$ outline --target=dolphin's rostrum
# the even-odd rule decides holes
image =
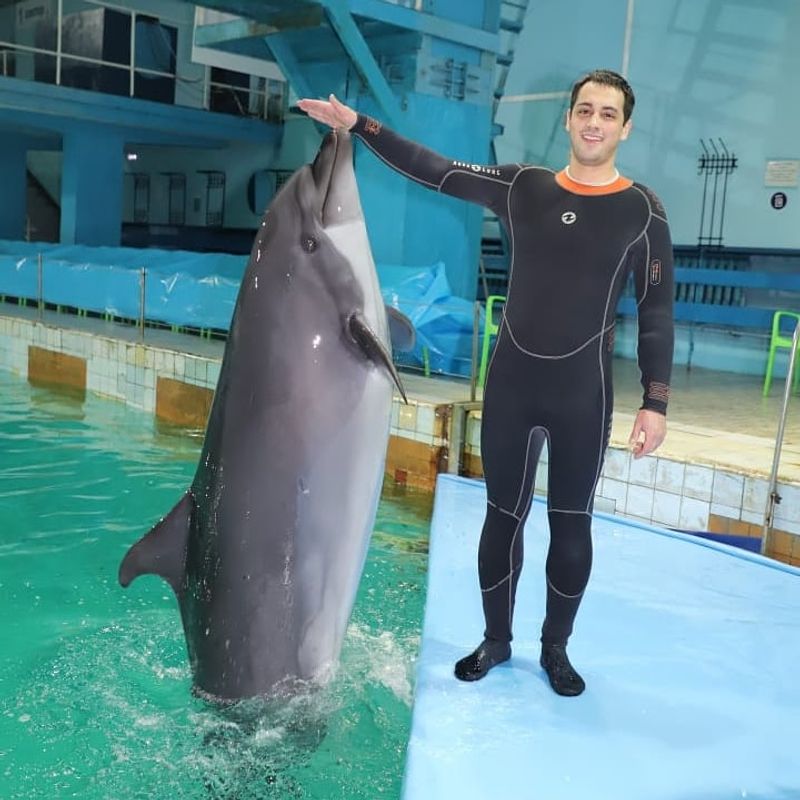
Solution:
[[[300,168],[281,189],[264,215],[240,289],[199,462],[192,485],[166,517],[126,553],[118,575],[124,587],[140,574],[156,573],[169,582],[178,599],[197,693],[211,698],[230,700],[294,690],[298,684],[323,682],[337,661],[363,567],[380,493],[390,421],[393,383],[403,392],[390,355],[389,327],[366,234],[353,168],[350,135],[338,130],[327,135],[313,164]],[[403,316],[390,312],[392,325],[410,344],[413,332]]]

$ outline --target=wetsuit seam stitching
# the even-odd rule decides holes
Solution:
[[[598,447],[594,481],[586,499],[585,513],[591,517],[589,510],[592,505],[593,499],[602,469],[603,458],[607,444],[607,432],[606,427],[608,399],[607,395],[604,363],[602,351],[603,334],[615,325],[615,320],[605,325],[598,343],[598,365],[600,373],[601,393],[602,397],[601,410],[600,440]],[[647,238],[648,219],[641,232],[632,240],[627,245],[620,258],[609,283],[605,305],[603,319],[605,323],[609,316],[611,303],[611,296],[620,271],[625,263],[630,251],[642,237]]]
[[[641,298],[637,298],[637,315],[639,309],[646,299],[648,295],[649,283],[647,273],[647,264],[649,263],[650,253],[650,241],[646,229],[644,233],[644,238],[646,250],[645,251],[644,268],[645,274],[643,280],[644,287]]]
[[[566,599],[575,599],[580,597],[585,593],[585,588],[578,593],[570,595],[560,591],[555,586],[546,571],[546,580],[549,587],[557,594],[562,597]]]
[[[579,352],[587,347],[595,340],[603,335],[614,326],[613,322],[605,326],[597,333],[593,335],[585,342],[573,350],[565,354],[551,355],[535,353],[524,348],[516,341],[511,326],[507,322],[507,328],[513,343],[519,351],[526,355],[537,358],[549,360],[558,360],[568,358],[575,355]]]
[[[438,189],[441,193],[444,182],[453,175],[462,175],[480,180],[498,183],[506,186],[510,186],[511,182],[502,180],[494,177],[484,175],[476,174],[465,169],[461,168],[454,168],[447,171],[438,184]]]
[[[607,406],[608,400],[606,390],[606,380],[601,339],[598,349],[598,362],[600,374],[602,402],[600,432],[599,430],[600,440],[598,446],[597,462],[595,472],[595,477],[590,491],[586,501],[586,512],[588,513],[592,505],[594,495],[601,471],[607,440],[607,433],[606,429],[607,419]]]
[[[507,290],[507,295],[510,296],[516,259],[516,255],[515,238],[513,216],[511,212],[511,197],[513,189],[517,181],[522,174],[527,171],[537,170],[550,173],[554,176],[556,172],[547,168],[531,165],[525,165],[520,168],[509,185],[507,194],[506,205],[508,224],[511,242],[511,259],[509,267]],[[507,324],[509,332],[511,332],[510,325]],[[504,319],[505,317],[505,307],[504,309]]]
[[[642,196],[647,204],[649,216],[656,218],[668,225],[669,223],[665,216],[662,216],[655,212],[653,208],[653,204],[651,199],[647,192],[640,186],[634,182],[631,188],[635,188]],[[646,225],[649,226],[650,219]]]
[[[502,586],[506,582],[511,580],[515,571],[518,571],[518,569],[516,570],[512,567],[510,572],[490,587],[485,588],[481,588],[481,593],[488,593],[493,591]],[[512,536],[512,545],[516,538],[517,532],[516,530],[513,538]]]
[[[487,500],[487,503],[494,508],[499,512],[518,520],[521,518],[517,514],[502,507],[495,503],[490,500]]]
[[[507,327],[505,315],[505,307],[503,307],[499,329],[495,346],[492,350],[487,367],[486,375],[484,381],[484,397],[485,395],[485,385],[488,379],[500,341],[504,327]]]
[[[517,501],[514,507],[514,515],[520,514],[519,507],[525,491],[526,479],[531,456],[531,441],[538,426],[534,426],[529,432],[526,448],[526,458],[523,470],[520,488],[519,491]]]
[[[522,512],[514,533],[509,550],[509,568],[508,599],[508,627],[509,633],[512,629],[513,602],[514,600],[513,591],[511,578],[514,572],[513,559],[513,552],[516,539],[523,527],[523,521],[529,512],[533,501],[533,493],[532,486],[524,512]],[[521,572],[522,564],[520,561],[519,570]]]
[[[598,349],[598,364],[600,373],[602,402],[600,431],[599,432],[600,437],[594,481],[587,497],[586,512],[591,518],[591,510],[596,489],[602,470],[602,466],[611,426],[611,421],[608,417],[608,400],[606,388],[606,380],[601,339]]]

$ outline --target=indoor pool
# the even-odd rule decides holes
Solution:
[[[123,591],[117,583],[117,567],[127,548],[170,508],[192,478],[202,437],[157,429],[150,415],[91,395],[77,397],[31,385],[0,370],[0,628],[4,634],[0,664],[0,798],[114,798],[321,798],[399,798],[411,713],[413,678],[424,602],[430,496],[385,490],[368,559],[336,679],[321,693],[274,707],[253,700],[221,711],[190,695],[191,679],[176,600],[164,581],[149,575]]]

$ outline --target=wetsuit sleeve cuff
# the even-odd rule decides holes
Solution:
[[[654,411],[666,416],[670,392],[670,387],[668,383],[654,380],[643,380],[644,394],[641,409]]]
[[[368,136],[377,136],[380,132],[383,125],[379,121],[363,113],[357,112],[357,118],[350,130],[350,132],[364,139]]]
[[[657,412],[665,416],[667,415],[667,406],[666,402],[658,402],[650,399],[645,401],[640,408],[640,410],[645,410]]]

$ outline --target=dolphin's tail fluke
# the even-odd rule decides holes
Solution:
[[[405,391],[392,359],[391,355],[378,337],[370,327],[361,313],[355,312],[347,320],[348,331],[352,339],[368,359],[377,365],[385,367],[389,372],[397,387],[405,403],[408,403]]]
[[[186,548],[191,519],[194,508],[192,493],[188,490],[167,516],[154,526],[145,536],[132,546],[122,561],[119,571],[119,582],[125,588],[137,577],[144,574],[156,574],[166,580],[178,595],[184,574]]]

